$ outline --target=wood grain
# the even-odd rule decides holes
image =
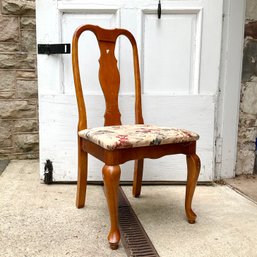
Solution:
[[[108,237],[108,239],[111,249],[117,249],[120,238],[120,234],[118,220],[118,191],[121,171],[119,165],[113,166],[104,165],[102,171],[105,189],[105,192],[109,210],[111,227]]]
[[[105,149],[100,146],[85,139],[79,138],[78,143],[78,176],[77,199],[77,207],[83,207],[85,200],[87,169],[83,167],[87,164],[87,153],[93,156],[105,163],[102,171],[105,188],[105,192],[109,210],[111,224],[108,239],[111,249],[117,249],[120,238],[120,233],[118,223],[118,189],[121,171],[119,165],[131,160],[135,160],[134,172],[133,195],[136,197],[140,196],[143,173],[143,161],[145,158],[156,159],[168,155],[183,154],[187,156],[188,174],[185,207],[189,223],[195,222],[196,216],[192,210],[191,205],[194,192],[200,169],[200,160],[196,154],[196,142],[176,143],[172,144],[160,145],[110,150]],[[73,37],[72,52],[72,56],[74,79],[79,114],[78,131],[87,128],[87,118],[80,77],[78,57],[78,39],[82,32],[86,31],[90,31],[94,33],[97,39],[101,54],[99,60],[99,79],[105,99],[106,107],[104,117],[105,120],[104,125],[121,125],[121,123],[118,99],[120,82],[120,75],[117,66],[117,61],[114,54],[116,41],[118,36],[123,35],[127,37],[130,41],[132,46],[133,52],[135,84],[135,124],[143,124],[140,75],[137,47],[136,42],[133,36],[129,31],[121,29],[108,30],[92,25],[83,25],[76,30]]]

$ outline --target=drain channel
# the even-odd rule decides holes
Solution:
[[[119,221],[121,236],[121,240],[126,252],[128,257],[160,257],[153,245],[150,239],[146,233],[142,225],[137,217],[128,200],[124,192],[120,186],[119,189]]]

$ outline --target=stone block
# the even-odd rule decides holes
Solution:
[[[16,75],[19,80],[19,78],[22,79],[32,79],[37,77],[37,75],[35,71],[29,71],[17,70]]]
[[[12,127],[11,122],[7,121],[2,121],[1,119],[0,124],[0,144],[2,148],[7,147],[11,147],[12,145]]]
[[[33,151],[24,153],[22,153],[19,155],[18,155],[16,159],[24,160],[25,159],[38,159],[39,157],[39,150],[37,149],[34,150],[33,148]]]
[[[251,114],[257,115],[257,97],[256,99],[257,93],[257,83],[253,82],[250,82],[246,83],[245,89],[242,96],[241,103],[241,110],[246,113]]]
[[[21,118],[32,118],[36,117],[36,113],[37,108],[35,104],[32,104],[28,101],[11,100],[13,101],[2,100],[4,101],[0,101],[0,108],[1,112],[0,113],[0,118],[12,119]]]
[[[7,42],[0,42],[0,52],[15,52],[20,51],[20,45],[19,43]]]
[[[17,65],[17,59],[15,54],[0,54],[0,68],[7,69],[11,69],[16,67]]]
[[[11,99],[15,98],[15,92],[11,91],[10,92],[8,91],[0,91],[0,99]]]
[[[8,148],[8,150],[3,153],[2,153],[0,148],[0,157],[3,159],[10,159],[8,160],[16,159],[20,160],[29,159],[38,159],[39,155],[39,151],[38,150],[30,152],[15,152],[12,148]]]
[[[36,98],[29,98],[31,99],[27,99],[29,105],[33,105],[37,106],[38,104],[38,99]]]
[[[15,71],[9,70],[0,70],[0,91],[14,91],[15,89],[16,79],[16,75]]]
[[[19,132],[33,132],[38,131],[38,123],[36,119],[20,119],[22,120],[18,120],[14,121],[13,131],[16,133]]]
[[[35,15],[35,1],[27,0],[2,0],[2,13],[5,14],[24,15]]]
[[[244,127],[256,127],[256,120],[257,122],[256,117],[257,119],[256,115],[245,113],[241,111],[240,110],[239,126],[239,128]]]
[[[21,150],[25,152],[32,151],[37,151],[39,147],[39,138],[38,134],[22,134],[20,135],[15,135],[14,138],[14,143],[20,151]]]
[[[257,76],[253,76],[251,79],[251,82],[256,82],[257,84]]]
[[[36,67],[36,56],[32,54],[24,53],[19,53],[15,54],[0,54],[0,69],[35,69]]]
[[[18,80],[17,82],[17,86],[18,98],[27,99],[33,98],[37,98],[38,96],[37,91],[38,93],[37,86],[37,81],[33,80]]]
[[[21,33],[21,50],[27,52],[32,52],[36,53],[36,31],[34,30],[22,30]]]
[[[9,154],[13,151],[13,148],[11,147],[7,147],[3,148],[0,148],[0,156],[1,158],[5,157],[9,158]]]
[[[246,19],[251,20],[257,20],[257,4],[256,0],[247,0],[246,3]]]
[[[255,158],[255,153],[252,151],[245,149],[239,149],[237,156],[236,173],[236,175],[245,174],[253,174],[253,170]]]
[[[243,60],[242,75],[242,81],[245,82],[249,81],[250,80],[252,76],[257,76],[257,41],[252,40],[248,40],[246,43],[244,50]]]
[[[246,139],[244,140],[247,141],[254,142],[257,135],[257,128],[255,127],[253,127],[241,126],[238,135],[242,138]]]
[[[245,24],[245,29],[244,34],[246,38],[247,36],[251,37],[255,39],[257,39],[257,21],[253,21],[251,22],[247,22],[249,23]]]
[[[17,55],[17,66],[15,66],[19,69],[35,69],[36,67],[36,55],[34,54],[27,54],[24,53]]]
[[[0,41],[4,42],[9,41],[18,42],[19,38],[19,25],[18,18],[14,17],[12,17],[0,16]]]
[[[21,28],[22,29],[27,29],[32,30],[34,29],[35,31],[36,27],[36,21],[34,17],[21,17],[21,22],[20,20]]]

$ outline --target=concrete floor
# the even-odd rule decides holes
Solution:
[[[225,182],[235,189],[247,196],[251,199],[255,201],[257,204],[257,175],[240,175],[233,179],[226,179]]]
[[[0,177],[0,257],[54,257],[127,256],[122,246],[116,251],[111,251],[108,246],[106,238],[108,231],[109,219],[103,191],[101,186],[88,186],[87,205],[84,209],[77,210],[74,205],[76,185],[49,185],[40,184],[38,173],[38,161],[12,161]],[[175,256],[191,256],[195,257],[202,256],[206,257],[211,256],[232,256],[257,257],[257,205],[227,186],[198,186],[194,197],[194,209],[198,216],[197,224],[191,225],[185,221],[184,207],[184,186],[143,186],[142,197],[138,199],[131,198],[131,187],[123,187],[133,207],[160,255],[164,257]]]

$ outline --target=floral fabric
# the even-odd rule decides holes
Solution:
[[[90,129],[86,129],[78,132],[79,136],[88,140],[106,149],[111,150],[125,148],[141,147],[146,146],[166,144],[175,143],[188,142],[195,141],[199,139],[199,135],[193,132],[187,130],[174,128],[153,126],[154,125],[143,125],[129,125],[111,126],[99,127]]]

